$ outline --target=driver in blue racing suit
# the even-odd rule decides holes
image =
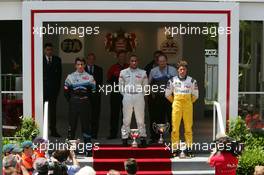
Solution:
[[[65,81],[64,88],[65,96],[69,103],[69,122],[68,139],[75,139],[75,133],[78,121],[78,118],[80,118],[82,131],[84,142],[85,144],[91,142],[91,113],[90,94],[94,91],[95,91],[96,86],[95,85],[95,81],[92,75],[88,74],[84,69],[85,65],[85,61],[84,59],[76,58],[75,61],[75,65],[76,71],[68,75]]]

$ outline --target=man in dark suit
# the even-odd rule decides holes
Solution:
[[[151,70],[152,69],[157,66],[158,66],[158,59],[159,55],[160,55],[164,53],[160,50],[156,50],[153,54],[153,59],[150,61],[152,62],[150,62],[146,65],[144,69],[146,70],[146,71],[148,77]]]
[[[56,104],[61,84],[61,76],[62,72],[61,59],[58,57],[53,55],[53,47],[51,43],[46,43],[44,47],[43,66],[43,77],[44,83],[43,81],[44,87],[44,101],[48,101],[49,105],[48,104],[50,124],[51,136],[55,137],[59,137],[61,136],[57,133],[56,124]]]
[[[127,57],[127,53],[124,51],[120,51],[116,54],[117,58],[117,63],[113,64],[110,68],[107,73],[107,81],[115,90],[116,91],[112,91],[110,95],[110,110],[111,108],[110,117],[110,137],[109,135],[108,139],[113,139],[117,138],[117,136],[120,126],[119,122],[120,116],[123,118],[122,107],[122,101],[123,97],[120,92],[116,92],[117,88],[115,88],[115,84],[116,85],[118,85],[119,75],[121,71],[122,70],[128,67],[127,60],[126,62]]]
[[[158,57],[163,54],[163,52],[159,50],[158,50],[153,53],[153,58],[151,62],[146,65],[144,69],[145,69],[148,77],[149,77],[149,75],[152,69],[156,67],[157,65],[158,67]],[[154,114],[155,109],[155,105],[156,101],[155,100],[152,96],[153,95],[149,95],[148,98],[148,109],[149,113],[150,125],[152,128],[153,116],[156,116],[155,112]],[[151,144],[152,142],[156,143],[156,141],[154,141],[158,138],[156,138],[157,134],[155,133],[153,129],[150,129],[151,140]]]
[[[94,53],[89,53],[87,57],[87,64],[85,68],[85,71],[89,73],[91,76],[92,74],[96,82],[96,92],[91,94],[91,98],[92,114],[92,137],[93,139],[97,139],[97,133],[98,135],[100,117],[101,103],[101,94],[99,91],[99,85],[100,87],[103,83],[103,69],[95,64],[96,57]]]

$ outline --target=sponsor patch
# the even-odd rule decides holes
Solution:
[[[136,78],[140,78],[139,79],[143,77],[140,75],[136,75]]]
[[[89,80],[89,76],[83,76],[82,79],[85,80]]]

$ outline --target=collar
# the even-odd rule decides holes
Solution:
[[[159,68],[161,67],[158,67],[160,71],[162,71],[168,69],[168,65],[167,65],[162,69]]]
[[[185,81],[187,79],[187,75],[184,77],[180,77],[178,74],[178,78],[182,81]]]
[[[138,69],[139,68],[133,69],[129,67],[130,71],[132,72],[136,72]]]
[[[50,57],[51,59],[51,61],[53,56],[49,57],[48,57],[46,54],[45,56],[48,61]]]
[[[86,71],[80,72],[78,72],[76,69],[75,73],[78,74],[82,74]]]
[[[117,65],[122,69],[127,68],[127,64],[125,62],[122,66],[121,64],[117,62],[116,65]]]

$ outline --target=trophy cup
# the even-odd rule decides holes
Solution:
[[[182,149],[180,154],[179,155],[180,160],[181,159],[185,159],[186,157],[186,156],[183,150]]]
[[[157,124],[154,122],[152,126],[154,131],[158,134],[160,134],[160,137],[158,141],[159,144],[163,144],[164,142],[164,140],[163,135],[167,133],[169,131],[170,125],[168,122],[165,124]]]
[[[80,139],[72,140],[66,139],[65,141],[67,144],[67,149],[71,150],[75,152],[75,154],[79,154],[78,146],[80,143],[81,142]]]
[[[186,157],[186,155],[184,151],[186,148],[186,147],[185,143],[180,143],[180,151],[181,151],[179,155],[180,160],[181,159],[185,159]]]
[[[130,145],[133,147],[138,147],[138,144],[136,140],[139,136],[139,129],[131,129],[130,131],[130,135],[133,140],[132,144]]]

